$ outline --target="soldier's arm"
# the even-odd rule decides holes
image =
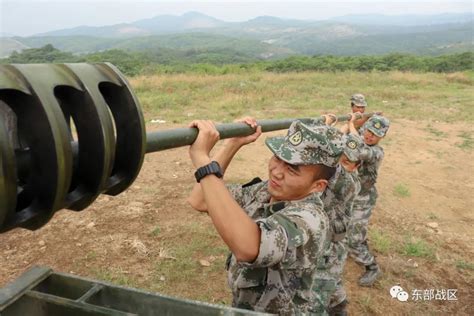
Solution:
[[[247,144],[255,141],[261,134],[261,127],[256,125],[256,121],[251,118],[246,118],[242,121],[252,126],[250,127],[256,128],[256,132],[253,134],[246,137],[239,137],[231,138],[226,140],[223,147],[216,153],[213,159],[219,163],[224,174],[228,166],[237,152],[239,151],[241,147]],[[193,188],[192,192],[188,198],[188,203],[195,209],[202,212],[207,212],[207,207],[201,187],[200,183],[196,183]]]
[[[361,151],[360,157],[362,161],[369,161],[367,162],[382,160],[384,156],[384,154],[383,149],[379,146],[372,146],[364,145],[363,149]]]
[[[231,251],[239,261],[249,262],[254,260],[258,255],[260,240],[260,230],[257,224],[250,218],[233,198],[231,194],[225,185],[223,180],[214,174],[210,174],[201,179],[200,184],[201,193],[204,199],[208,213],[211,218],[216,229]],[[208,153],[212,150],[220,135],[211,121],[193,121],[190,126],[199,128],[198,137],[190,147],[189,152],[193,165],[197,168],[208,164],[212,161]]]

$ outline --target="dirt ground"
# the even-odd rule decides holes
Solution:
[[[453,124],[422,121],[394,120],[384,145],[386,155],[377,184],[380,196],[371,221],[371,244],[384,273],[373,288],[360,288],[356,282],[363,270],[349,258],[345,272],[345,281],[350,301],[349,314],[400,315],[474,315],[473,265],[474,261],[473,202],[474,159],[471,148],[463,149],[459,145],[464,140],[458,135],[473,128],[467,124]],[[47,265],[58,271],[72,273],[86,277],[107,279],[118,283],[160,292],[164,294],[219,303],[229,304],[230,297],[222,264],[226,247],[216,234],[208,217],[191,210],[185,200],[193,184],[193,170],[185,147],[147,155],[141,172],[134,184],[125,192],[116,197],[102,196],[86,210],[79,212],[60,210],[49,223],[37,231],[18,229],[0,235],[0,286],[4,286],[34,265]],[[230,181],[245,181],[256,176],[266,178],[266,165],[270,154],[263,143],[264,137],[283,132],[264,134],[256,143],[243,148],[229,168],[226,178]],[[176,249],[187,243],[193,245],[194,233],[208,234],[211,246],[223,250],[212,255],[203,248],[195,249],[189,254],[193,274],[202,273],[203,278],[196,282],[191,276],[175,277],[179,268],[184,275],[186,268],[180,264]],[[416,290],[428,290],[457,289],[456,300],[412,300],[412,292]],[[433,252],[421,256],[407,252],[406,243],[422,240]],[[397,284],[410,294],[410,298],[406,303],[390,298],[389,289]],[[175,125],[164,124],[158,128],[169,128]],[[160,266],[161,262],[168,264],[166,269]],[[407,190],[400,193],[400,185]]]

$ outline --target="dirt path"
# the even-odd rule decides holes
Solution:
[[[472,315],[473,289],[474,238],[473,185],[474,163],[472,148],[461,148],[463,131],[472,133],[472,128],[466,124],[458,125],[396,120],[384,145],[386,154],[378,185],[380,196],[372,219],[370,244],[375,252],[385,274],[374,288],[367,289],[358,287],[357,281],[362,269],[349,259],[345,274],[350,301],[350,314],[424,315],[429,314]],[[207,216],[192,211],[184,201],[193,183],[192,170],[185,147],[146,156],[142,171],[133,186],[117,197],[102,196],[86,210],[81,212],[61,211],[43,228],[34,232],[19,229],[0,235],[0,287],[11,281],[33,265],[47,265],[58,271],[69,272],[88,277],[104,279],[115,283],[158,291],[164,294],[228,304],[230,295],[226,285],[223,265],[226,249],[215,232]],[[237,155],[226,176],[229,181],[244,181],[256,176],[266,178],[266,163],[270,154],[263,144],[264,136],[258,142],[245,148]],[[457,301],[445,301],[437,300],[400,302],[390,297],[388,289],[397,283],[411,294],[414,289],[457,289]],[[407,243],[415,244],[414,252],[408,252]],[[210,263],[210,268],[198,263],[204,259]],[[159,128],[168,128],[173,126],[165,125]]]

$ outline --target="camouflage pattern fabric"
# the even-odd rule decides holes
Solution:
[[[259,225],[261,232],[261,242],[258,256],[253,263],[237,262],[235,256],[231,254],[227,260],[228,282],[233,294],[233,306],[258,311],[283,315],[306,314],[315,314],[314,302],[318,300],[313,289],[317,260],[330,247],[330,235],[329,220],[323,209],[322,202],[318,193],[314,193],[301,200],[284,202],[269,203],[271,197],[268,191],[268,183],[264,181],[250,186],[228,185],[229,190],[237,202],[254,221]]]
[[[354,200],[360,190],[360,186],[358,178],[357,172],[351,173],[346,171],[342,166],[338,165],[335,175],[331,178],[325,191],[322,195],[322,200],[324,205],[324,209],[328,216],[330,221],[331,229],[333,233],[331,245],[328,252],[323,256],[318,264],[318,267],[314,289],[321,301],[317,302],[317,307],[321,313],[328,308],[332,304],[336,305],[341,302],[346,298],[345,292],[342,286],[342,275],[345,262],[347,255],[347,249],[343,241],[348,226],[352,216],[352,208]],[[339,297],[335,298],[335,294],[339,287]]]
[[[356,197],[353,208],[353,216],[348,228],[347,239],[347,243],[349,250],[349,254],[355,261],[357,263],[361,265],[368,266],[374,262],[375,258],[369,250],[367,239],[369,220],[376,201],[376,191],[374,191],[370,194]]]
[[[367,106],[367,103],[365,99],[364,95],[360,94],[355,94],[351,96],[350,100],[351,104],[356,105],[354,106],[365,107]]]
[[[341,139],[342,133],[335,128],[324,125],[306,125],[297,120],[291,124],[286,137],[273,137],[265,139],[266,144],[273,153],[282,160],[290,164],[297,165],[305,165],[322,164],[331,167],[336,166],[343,149],[343,144]]]
[[[370,252],[368,248],[367,239],[368,223],[377,199],[378,195],[375,185],[378,175],[378,171],[384,156],[383,148],[378,145],[369,146],[365,144],[361,155],[362,163],[358,170],[361,190],[354,202],[352,219],[348,229],[347,241],[349,249],[350,256],[354,258],[356,262],[362,265],[371,265],[374,261],[374,257]]]
[[[345,154],[349,161],[354,162],[359,162],[361,159],[362,150],[364,147],[364,143],[362,139],[359,135],[349,134],[347,134],[342,137],[342,142],[344,143],[344,147],[343,152]]]
[[[361,150],[360,158],[362,162],[358,169],[359,179],[361,187],[360,195],[367,195],[373,191],[375,191],[375,195],[377,194],[375,186],[377,179],[378,175],[378,171],[384,157],[384,152],[382,147],[378,145],[369,146],[364,144],[364,146]]]

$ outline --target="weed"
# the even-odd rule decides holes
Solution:
[[[161,230],[159,226],[157,226],[152,230],[151,235],[156,236],[158,236],[161,232]]]
[[[459,269],[469,270],[474,271],[474,263],[463,261],[465,260],[457,260],[455,264],[455,266]]]
[[[390,250],[392,247],[392,241],[388,234],[385,234],[380,231],[376,229],[373,229],[369,230],[370,239],[371,243],[375,250],[382,254],[387,254]]]
[[[431,212],[430,212],[427,217],[428,219],[433,220],[437,220],[438,218],[439,217],[435,214]]]
[[[405,184],[401,183],[398,184],[394,186],[394,195],[398,197],[402,197],[403,198],[408,197],[411,195],[409,189]]]
[[[456,143],[456,146],[464,150],[469,150],[473,148],[474,146],[474,139],[472,138],[472,134],[469,132],[463,132],[458,135],[458,137],[464,138],[463,139],[462,143]]]
[[[408,256],[421,257],[432,259],[435,257],[435,252],[434,248],[430,247],[426,242],[420,239],[411,239],[413,240],[406,241],[403,246],[402,251],[403,254]]]
[[[446,133],[435,128],[430,124],[428,124],[426,128],[427,131],[438,138],[443,138],[447,136],[447,134]]]

